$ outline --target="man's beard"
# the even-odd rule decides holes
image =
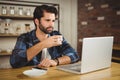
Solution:
[[[39,29],[46,34],[50,34],[53,30],[53,27],[51,26],[50,26],[46,28],[40,23],[39,22],[40,26],[39,24]],[[52,30],[50,31],[46,30],[49,28],[52,28]]]

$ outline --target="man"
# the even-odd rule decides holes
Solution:
[[[24,66],[37,65],[38,67],[42,67],[47,68],[51,66],[55,66],[60,65],[67,64],[75,62],[79,59],[78,55],[75,51],[67,42],[61,35],[58,31],[53,31],[55,21],[57,14],[57,9],[54,7],[53,6],[41,5],[36,7],[33,14],[34,14],[34,23],[36,27],[35,30],[33,30],[30,32],[23,34],[22,35],[18,37],[15,48],[14,49],[10,58],[10,63],[13,68],[23,67]],[[45,50],[45,54],[44,52]],[[61,38],[63,39],[60,39]]]

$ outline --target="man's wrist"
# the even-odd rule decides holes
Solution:
[[[41,46],[41,49],[47,48],[45,47],[43,42],[41,42],[40,41],[39,46]]]
[[[59,61],[57,57],[56,59],[53,60],[58,64],[56,65],[59,65]]]

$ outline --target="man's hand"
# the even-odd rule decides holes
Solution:
[[[43,59],[39,65],[38,63],[38,67],[45,68],[47,68],[51,66],[56,66],[57,64],[58,63],[53,60],[47,59],[48,58],[44,59]]]
[[[45,48],[49,48],[54,46],[58,46],[62,44],[62,39],[59,39],[63,36],[59,35],[54,35],[56,36],[51,36],[48,38],[42,41],[41,43],[43,43],[43,45]]]

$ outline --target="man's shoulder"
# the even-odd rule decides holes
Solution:
[[[21,34],[18,38],[28,38],[34,36],[34,30],[31,31],[26,33]]]

